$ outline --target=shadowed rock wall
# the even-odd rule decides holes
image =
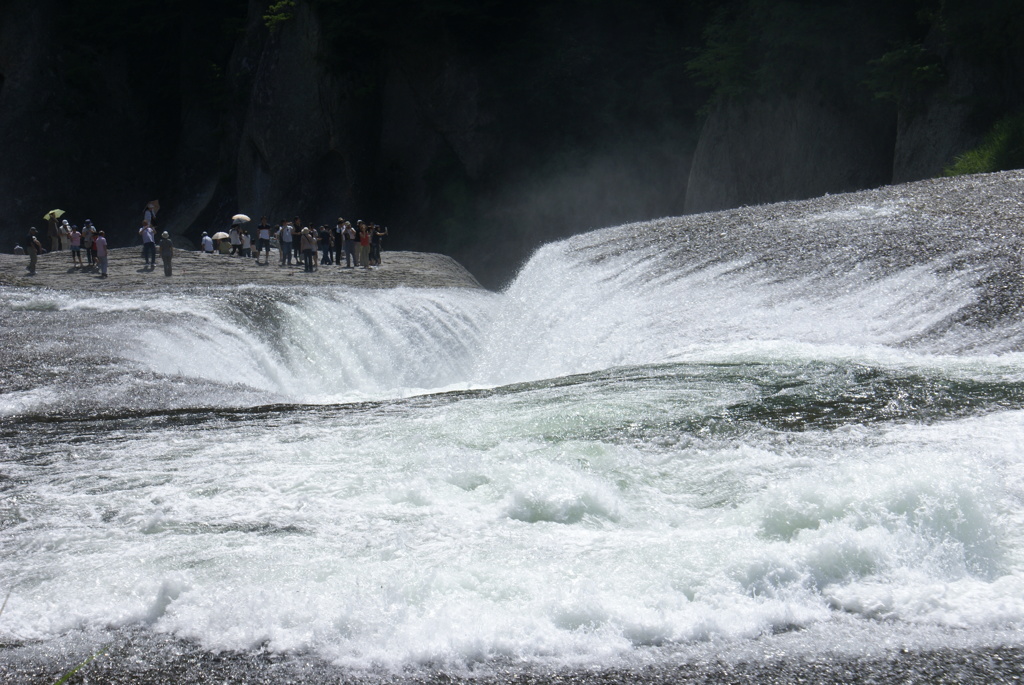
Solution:
[[[896,124],[882,113],[842,108],[805,93],[797,96],[723,104],[716,108],[706,122],[696,150],[686,197],[686,213],[692,213],[785,200],[799,199],[878,186],[891,181],[892,155]]]
[[[0,207],[4,207],[0,224],[1,248],[7,252],[31,224],[43,228],[42,214],[52,208],[77,209],[73,218],[78,223],[89,217],[102,229],[116,229],[123,224],[140,221],[147,196],[163,185],[163,170],[152,166],[167,150],[145,107],[144,99],[136,96],[122,60],[114,54],[90,53],[88,63],[82,61],[82,52],[65,49],[58,23],[61,3],[50,0],[10,0],[0,8],[0,72],[3,76],[0,103]]]
[[[790,86],[724,99],[704,112],[710,94],[695,83],[686,66],[713,10],[685,3],[525,2],[466,27],[461,13],[390,34],[390,18],[354,50],[338,51],[338,41],[357,43],[357,37],[339,33],[324,12],[358,4],[358,0],[297,0],[290,17],[272,31],[265,24],[269,0],[228,0],[215,6],[195,0],[154,0],[143,7],[124,0],[0,0],[0,250],[7,251],[51,207],[67,208],[75,222],[90,218],[107,231],[113,247],[133,245],[144,202],[159,197],[163,206],[158,223],[185,244],[204,231],[221,230],[236,211],[277,220],[298,215],[310,224],[362,218],[390,226],[389,248],[442,251],[460,260],[489,287],[505,282],[538,244],[587,229],[682,213],[808,197],[933,176],[980,139],[996,118],[1020,104],[1020,54],[992,70],[951,50],[942,53],[944,81],[891,102],[873,102],[859,75],[837,81],[831,72],[865,64],[876,46],[859,45],[855,56],[838,50],[840,65],[805,62]]]

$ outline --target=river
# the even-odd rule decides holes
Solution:
[[[18,288],[0,288],[3,363],[0,412],[0,593],[10,596],[0,616],[0,653],[14,673],[21,663],[53,673],[114,642],[122,660],[161,660],[168,649],[328,666],[357,679],[411,673],[592,672],[722,659],[763,664],[781,653],[811,661],[825,654],[867,659],[905,650],[1020,648],[1024,607],[1024,380],[1019,243],[1021,177],[1003,176],[930,183],[604,229],[542,246],[506,290],[249,286],[106,294]]]

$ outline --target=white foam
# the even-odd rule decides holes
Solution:
[[[33,464],[8,465],[11,478],[26,479],[24,523],[5,530],[0,572],[16,589],[0,629],[5,639],[42,639],[76,629],[137,623],[198,641],[207,648],[309,652],[357,668],[470,663],[501,657],[561,665],[614,664],[645,648],[712,640],[732,642],[795,627],[811,629],[845,614],[935,628],[965,627],[985,638],[1024,622],[1020,528],[1023,474],[1016,455],[1024,435],[1024,414],[1017,412],[928,426],[913,425],[794,435],[784,443],[758,439],[629,445],[593,439],[565,440],[564,406],[580,406],[569,431],[584,435],[606,423],[593,385],[562,387],[567,404],[549,402],[554,390],[542,387],[501,396],[323,413],[311,421],[276,420],[126,432],[75,446],[75,456],[39,471]],[[661,389],[620,398],[619,413],[657,405]]]

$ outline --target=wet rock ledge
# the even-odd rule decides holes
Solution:
[[[152,271],[144,266],[140,247],[110,249],[108,278],[102,279],[97,269],[73,267],[69,250],[39,255],[36,274],[30,276],[26,269],[29,259],[27,255],[0,254],[0,286],[38,287],[96,292],[136,292],[254,284],[285,286],[343,285],[368,288],[425,287],[482,288],[468,271],[452,258],[437,253],[403,252],[383,252],[381,266],[368,269],[324,265],[312,273],[306,273],[301,266],[278,266],[278,250],[271,250],[269,266],[250,258],[177,250],[173,262],[173,275],[165,278],[161,260]]]

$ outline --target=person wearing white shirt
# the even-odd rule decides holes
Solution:
[[[266,259],[265,264],[269,264],[270,242],[270,227],[266,220],[265,215],[261,220],[259,227],[258,240],[256,252],[256,261],[259,262],[259,255],[261,251],[266,250]]]
[[[286,222],[280,226],[278,236],[280,251],[280,265],[288,264],[292,265],[292,256],[293,228],[292,224]]]
[[[155,268],[156,253],[155,232],[148,220],[144,220],[142,226],[139,230],[143,245],[142,248],[142,257],[145,265],[152,269]]]

